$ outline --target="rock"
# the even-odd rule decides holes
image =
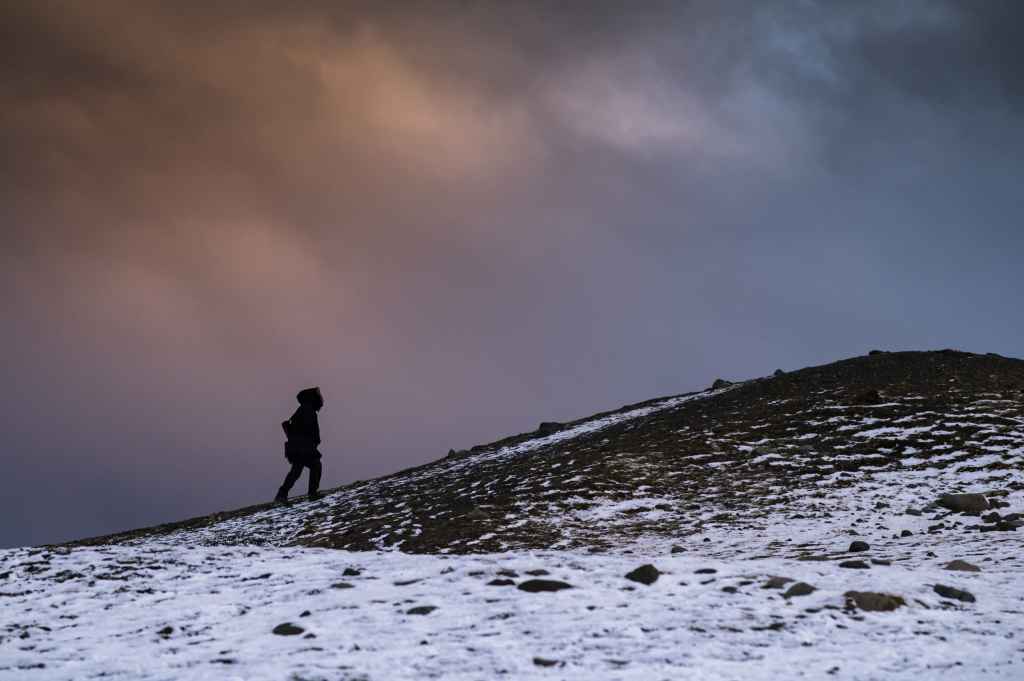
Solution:
[[[1002,521],[998,523],[990,525],[981,525],[977,527],[981,532],[1004,531],[1015,531],[1021,524],[1017,522],[1010,522]]]
[[[339,582],[331,584],[331,589],[348,589],[355,588],[353,584],[345,582]]]
[[[298,616],[301,618],[309,617],[311,615],[311,611],[307,610],[305,610]]]
[[[695,570],[695,574],[714,574],[718,571],[714,568],[703,568]]]
[[[510,586],[515,584],[514,580],[506,578],[496,578],[485,584],[491,586]]]
[[[843,595],[847,600],[846,605],[850,608],[856,608],[865,611],[882,612],[893,611],[900,607],[907,605],[902,597],[883,593],[871,592],[848,591]]]
[[[716,390],[728,387],[734,384],[730,381],[719,378],[714,381],[712,385],[712,389]]]
[[[762,586],[762,588],[769,589],[782,589],[787,584],[794,581],[793,579],[779,576],[771,576]]]
[[[158,635],[165,638],[173,634],[174,630],[173,626],[168,625],[164,627],[157,632]]]
[[[673,545],[671,548],[671,554],[676,554],[683,553],[686,551],[685,550],[682,546],[678,545]]]
[[[871,558],[871,565],[887,566],[891,566],[891,560],[883,559]]]
[[[913,508],[908,508],[905,512],[905,514],[915,516],[920,516],[924,514],[921,510]]]
[[[946,570],[960,571],[973,572],[980,572],[981,570],[979,567],[962,560],[956,559],[943,566]]]
[[[984,511],[989,510],[990,506],[985,496],[981,494],[967,493],[963,494],[952,494],[942,495],[936,502],[939,506],[955,512],[977,515]]]
[[[876,349],[872,349],[874,350],[869,351],[868,355],[871,356],[876,356],[886,354],[885,351],[880,350]]]
[[[661,573],[656,567],[651,564],[645,564],[624,575],[626,579],[646,585],[651,585],[658,579]]]
[[[572,588],[572,585],[562,581],[542,579],[531,579],[520,583],[517,587],[520,590],[531,593],[544,592],[554,592],[566,589]]]
[[[945,585],[937,584],[933,586],[934,592],[943,597],[958,600],[965,602],[975,602],[975,597],[969,592]]]
[[[416,606],[406,611],[406,614],[411,615],[426,615],[432,612],[438,608],[436,606],[428,605],[422,606]]]
[[[815,587],[803,582],[797,582],[787,589],[787,591],[783,593],[783,598],[790,598],[809,595],[815,591]]]
[[[870,548],[869,543],[859,540],[852,542],[849,547],[848,552],[861,552],[868,551]]]
[[[775,377],[779,377],[785,375],[784,371],[780,369],[776,369],[773,373],[774,378]]]
[[[903,531],[902,529],[900,536],[903,537],[908,537],[913,536],[913,532],[909,530],[905,529]]]
[[[870,566],[866,562],[859,560],[851,560],[847,561],[839,562],[839,567],[843,568],[856,569],[870,569]]]
[[[537,435],[544,437],[558,432],[564,428],[564,424],[557,422],[541,422],[536,431]]]
[[[479,521],[487,521],[490,517],[487,513],[478,508],[475,508],[467,513],[466,512],[465,518],[472,520]]]
[[[559,666],[562,664],[560,661],[538,657],[534,657],[533,662],[536,666],[545,667],[550,667]]]
[[[997,512],[994,511],[992,512],[981,516],[981,520],[986,523],[997,523],[1002,520],[1002,516]]]
[[[534,569],[525,571],[525,574],[532,576],[544,576],[550,573],[545,569],[539,568],[541,569]]]
[[[354,568],[348,567],[343,571],[342,576],[361,576],[361,571]]]
[[[302,634],[305,630],[302,628],[294,625],[289,622],[285,622],[274,627],[272,631],[273,634],[283,636],[290,636]]]
[[[858,404],[879,404],[884,400],[878,390],[869,390],[858,394],[854,399],[854,402]]]

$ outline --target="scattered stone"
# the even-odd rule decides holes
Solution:
[[[496,572],[497,575],[504,577],[515,578],[519,576],[517,572],[513,570],[505,568],[507,569],[501,569]]]
[[[839,567],[843,568],[856,569],[870,569],[870,566],[866,562],[859,560],[851,560],[847,561],[839,562]]]
[[[891,561],[887,559],[883,559],[871,558],[871,565],[886,566],[891,566]]]
[[[661,573],[656,567],[651,564],[645,564],[633,570],[625,575],[626,579],[646,585],[651,585],[658,579]]]
[[[671,547],[671,551],[670,552],[671,554],[675,554],[684,553],[685,549],[681,546],[676,544]]]
[[[432,612],[438,608],[436,606],[428,605],[422,606],[416,606],[406,611],[406,614],[411,615],[426,615]]]
[[[976,515],[991,508],[985,495],[973,493],[965,493],[963,494],[952,494],[942,495],[936,502],[937,505],[954,512]]]
[[[562,663],[558,660],[549,659],[538,657],[534,657],[533,662],[536,666],[545,667],[549,667],[560,666]]]
[[[997,523],[1002,520],[1002,516],[997,512],[994,511],[992,512],[981,516],[981,520],[986,523]]]
[[[305,610],[298,616],[301,618],[309,617],[311,615],[311,611],[307,610]]]
[[[977,527],[981,532],[1004,531],[1015,531],[1021,525],[1016,522],[1010,522],[1002,521],[998,523],[990,525],[981,525]]]
[[[784,371],[780,369],[776,369],[773,373],[774,378],[775,377],[779,377],[785,375]]]
[[[342,576],[361,576],[361,571],[354,568],[348,567],[343,571]]]
[[[809,595],[815,591],[815,587],[803,582],[797,582],[787,589],[787,591],[783,593],[783,597],[788,599],[790,598]]]
[[[868,355],[871,356],[876,356],[884,354],[887,354],[883,351],[878,349],[874,349],[870,351],[869,351]]]
[[[726,593],[733,594],[737,593],[738,589],[734,586],[726,586],[721,588],[721,591]]]
[[[712,385],[712,389],[716,390],[724,388],[733,385],[733,383],[724,379],[719,378],[714,381]]]
[[[515,580],[504,578],[496,578],[485,584],[491,586],[510,586],[515,584]]]
[[[905,529],[903,531],[902,529],[900,536],[903,537],[908,537],[913,536],[913,532],[909,530]]]
[[[302,628],[294,625],[289,622],[285,622],[274,627],[272,631],[273,634],[283,636],[290,636],[302,634],[305,630]]]
[[[695,570],[695,574],[713,574],[718,571],[714,568],[702,568]]]
[[[544,576],[550,573],[545,569],[533,569],[525,571],[525,574],[532,576]]]
[[[336,589],[349,589],[354,588],[353,584],[346,582],[339,582],[331,584],[331,588]]]
[[[846,604],[848,608],[856,608],[863,611],[876,612],[882,612],[893,611],[900,607],[907,605],[902,597],[895,595],[873,592],[848,591],[843,595],[847,599]]]
[[[936,584],[933,588],[935,593],[946,598],[958,600],[965,602],[975,602],[975,597],[970,593],[964,590],[957,589],[946,585]]]
[[[868,551],[870,548],[869,544],[864,541],[858,540],[852,542],[849,547],[848,552],[861,552]]]
[[[165,638],[173,634],[174,630],[173,626],[168,625],[164,627],[157,632],[158,635]]]
[[[905,510],[905,514],[913,516],[920,516],[924,514],[921,510],[913,508],[909,508]]]
[[[517,587],[520,590],[532,593],[543,592],[553,592],[571,588],[573,586],[563,581],[542,579],[531,579],[520,583]]]
[[[465,514],[465,518],[472,520],[479,521],[484,521],[489,520],[490,516],[485,512],[477,507]]]
[[[771,576],[762,586],[763,589],[782,589],[787,584],[794,581],[793,579],[779,576]]]
[[[943,566],[946,570],[960,571],[973,572],[979,572],[982,570],[977,566],[962,560],[956,559]]]

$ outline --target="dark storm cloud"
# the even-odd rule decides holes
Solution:
[[[553,3],[107,2],[7,3],[0,26],[0,150],[4,335],[5,459],[13,489],[4,498],[0,544],[46,541],[169,519],[266,498],[281,476],[277,424],[290,410],[295,389],[317,383],[325,387],[326,482],[337,483],[431,460],[447,450],[650,396],[698,388],[719,374],[739,377],[830,360],[878,345],[897,347],[963,346],[1018,355],[1022,323],[1007,311],[1007,297],[1018,287],[1021,53],[1018,3],[769,3],[725,2]]]

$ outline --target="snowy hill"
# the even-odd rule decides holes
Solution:
[[[473,448],[408,471],[336,489],[319,502],[259,506],[62,546],[0,552],[0,622],[0,678],[302,678],[721,678],[1024,678],[1024,521],[1024,361],[943,350],[929,353],[881,353],[652,401]]]

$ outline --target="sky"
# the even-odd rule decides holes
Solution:
[[[292,414],[298,389],[319,384],[327,402],[321,414],[326,487],[380,475],[438,459],[449,451],[649,398],[703,389],[717,378],[744,379],[836,360],[875,349],[958,349],[1024,356],[1024,316],[1020,315],[1024,136],[1024,6],[1011,0],[871,2],[432,2],[17,0],[0,3],[0,298],[4,484],[0,502],[0,547],[57,542],[270,501],[286,471],[279,422]]]

